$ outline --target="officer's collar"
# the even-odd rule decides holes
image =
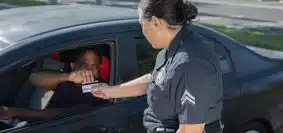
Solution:
[[[181,44],[183,40],[183,34],[186,34],[184,33],[186,30],[186,25],[184,25],[176,35],[175,38],[174,38],[169,46],[170,47],[166,49],[166,57],[168,58],[172,56],[176,53],[176,51]]]

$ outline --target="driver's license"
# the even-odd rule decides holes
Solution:
[[[91,92],[92,88],[92,86],[98,84],[98,81],[97,80],[89,83],[86,83],[82,84],[82,93],[87,93]]]

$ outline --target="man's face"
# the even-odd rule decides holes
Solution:
[[[99,67],[99,58],[94,51],[88,50],[84,52],[79,58],[75,64],[75,70],[80,70],[84,69],[85,70],[92,71],[94,73],[95,77],[98,77]]]

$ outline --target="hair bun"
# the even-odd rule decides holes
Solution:
[[[198,14],[198,10],[197,7],[187,0],[180,0],[183,1],[182,11],[184,16],[182,17],[186,20],[184,21],[192,21],[190,20],[195,19]]]

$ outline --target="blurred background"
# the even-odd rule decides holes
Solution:
[[[199,9],[199,15],[196,21],[212,27],[221,32],[228,35],[233,38],[245,44],[256,46],[269,49],[278,50],[283,50],[283,0],[191,0],[191,2],[195,3]],[[105,5],[125,7],[132,8],[137,8],[139,0],[0,0],[0,9],[17,7],[22,6],[44,5],[49,4],[86,4]]]

